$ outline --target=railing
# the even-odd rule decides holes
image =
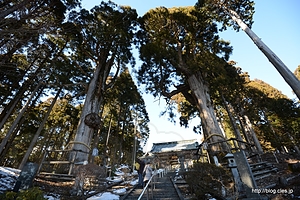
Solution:
[[[75,159],[79,151],[80,152],[87,153],[89,152],[84,152],[80,150],[46,150],[43,157],[38,170],[39,174],[45,165],[49,168],[44,171],[45,173],[50,172],[51,174],[56,173],[58,169],[59,173],[64,174],[71,175],[74,167],[77,164],[82,164],[80,163],[75,163]],[[58,158],[52,158],[51,154],[53,153],[57,153],[56,157],[60,157]],[[61,165],[65,165],[64,167]]]
[[[149,187],[148,187],[150,183],[151,183],[154,176],[158,174],[154,173],[153,174],[147,183],[139,197],[138,200],[140,200],[143,196],[146,190],[147,190],[147,200],[149,199]],[[154,184],[151,184],[151,190],[152,200],[153,198],[153,188]]]
[[[208,154],[209,148],[209,146],[224,143],[226,143],[229,148],[228,151],[231,152],[235,152],[239,150],[243,150],[246,154],[248,156],[254,156],[258,155],[254,148],[256,148],[255,145],[244,141],[239,140],[235,138],[231,138],[227,139],[224,138],[224,140],[217,142],[213,142],[209,143],[205,141],[206,142],[203,142],[199,145],[198,146],[197,153],[196,151],[195,155],[199,156],[197,160],[200,160],[201,157],[204,163],[204,158],[206,157],[208,162],[211,163],[210,158]]]
[[[160,178],[164,176],[166,172],[166,168],[165,170],[157,171],[154,172],[149,180],[145,186],[143,190],[138,199],[139,200],[141,199],[146,191],[147,189],[147,200],[149,200],[149,184],[151,184],[151,197],[153,200],[153,189],[155,189],[155,180],[154,180],[156,175]]]

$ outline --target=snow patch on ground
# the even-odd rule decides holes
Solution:
[[[0,193],[3,193],[8,190],[12,190],[20,173],[20,170],[6,167],[0,167]]]
[[[1,167],[0,165],[0,194],[2,194],[6,192],[4,191],[11,190],[12,190],[16,182],[18,177],[20,174],[20,170],[7,167]],[[89,198],[86,200],[119,200],[121,194],[125,193],[126,192],[126,188],[122,188],[120,189],[116,189],[111,192],[108,192],[100,193]],[[49,200],[60,200],[60,195],[53,193],[48,193],[50,194],[45,194],[44,197]],[[113,179],[107,178],[108,181],[115,182],[121,182],[123,178],[121,177],[125,175],[125,174],[120,171],[119,170],[118,176],[114,177]],[[137,179],[134,180],[129,182],[126,184],[135,185],[136,185],[138,181]]]

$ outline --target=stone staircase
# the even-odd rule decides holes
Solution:
[[[259,162],[261,163],[250,164],[251,169],[254,177],[255,177],[256,180],[259,179],[263,178],[269,175],[271,175],[272,172],[275,172],[279,170],[270,163],[264,162]]]
[[[159,178],[155,177],[154,183],[152,183],[153,190],[153,194],[151,194],[151,189],[148,190],[148,194],[147,191],[146,191],[141,199],[143,200],[147,200],[147,195],[149,195],[149,199],[160,200],[177,200],[184,199],[179,197],[181,195],[178,195],[176,185],[174,188],[174,185],[170,177],[174,177],[175,173],[169,173],[164,176],[165,177]],[[137,200],[140,195],[141,194],[143,189],[138,187],[135,187],[130,193],[128,196],[125,196],[120,199],[127,200]],[[149,187],[151,188],[150,184]]]
[[[258,162],[260,163],[256,163],[250,164],[250,167],[254,178],[256,182],[258,187],[264,185],[263,182],[268,178],[277,172],[278,170],[277,168],[273,166],[273,164],[266,162]]]

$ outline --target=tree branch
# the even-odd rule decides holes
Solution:
[[[166,89],[161,88],[162,90],[162,95],[168,98],[170,98],[175,95],[181,93],[185,91],[183,90],[189,90],[189,86],[184,84],[182,84],[174,87],[178,88],[177,89],[170,92],[169,93],[164,90]]]
[[[182,45],[179,41],[178,46],[178,50],[177,48],[178,52],[177,50],[178,54],[178,62],[174,61],[176,60],[171,59],[172,64],[177,68],[175,69],[177,69],[182,72],[186,75],[190,75],[191,74],[189,70],[187,68],[184,62],[183,63],[182,54]]]
[[[120,68],[120,61],[119,61],[117,66],[117,70],[114,76],[111,80],[111,82],[109,82],[109,83],[105,85],[105,90],[109,88],[113,87],[114,84],[117,79],[121,66]]]

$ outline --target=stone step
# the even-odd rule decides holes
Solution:
[[[261,162],[262,163],[258,163],[250,164],[250,167],[252,171],[257,171],[263,169],[269,169],[273,168],[273,165],[269,163]]]
[[[74,181],[75,179],[76,178],[72,175],[66,174],[59,174],[51,173],[41,172],[36,176],[39,178],[48,180],[52,180],[67,181]]]
[[[256,163],[250,164],[250,166],[254,179],[257,183],[258,184],[266,178],[270,177],[272,174],[273,173],[278,171],[279,170],[270,163],[266,162],[258,162],[260,163]]]
[[[270,169],[265,169],[254,172],[253,171],[253,175],[254,177],[263,175],[278,171],[278,169],[277,168],[274,168]]]
[[[153,185],[153,199],[166,200],[179,200],[179,198],[171,180],[169,175],[167,173],[167,175],[161,178],[155,179],[157,180]],[[130,200],[134,200],[138,199],[138,198],[142,192],[142,189],[140,188],[135,188],[129,195],[121,199]],[[146,191],[141,199],[143,199],[141,200],[147,199],[147,191]],[[151,188],[149,188],[149,195],[150,199],[152,199]]]

